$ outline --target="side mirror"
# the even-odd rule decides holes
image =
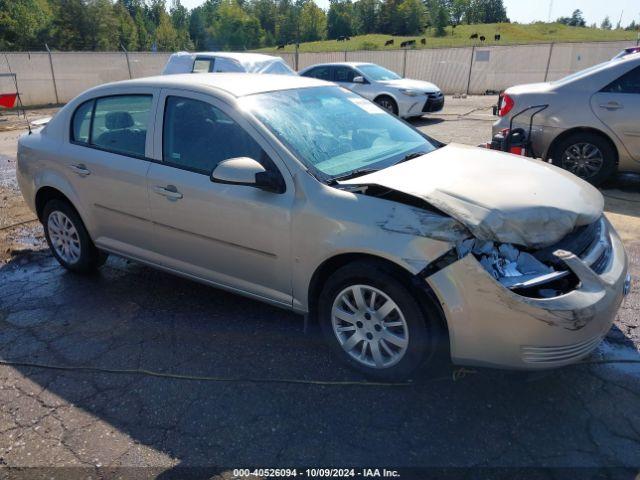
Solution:
[[[215,168],[210,177],[211,181],[217,183],[251,186],[275,193],[284,193],[284,183],[279,175],[274,172],[268,171],[258,162],[252,158],[244,157],[238,157],[221,161]]]
[[[364,84],[367,83],[366,79],[362,76],[355,76],[352,81],[354,83],[360,84]]]

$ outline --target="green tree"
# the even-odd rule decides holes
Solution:
[[[446,28],[449,24],[451,19],[451,14],[448,5],[442,0],[429,0],[428,3],[429,24],[433,27],[435,36],[441,37],[446,35]]]
[[[405,0],[398,6],[398,17],[401,22],[396,29],[401,31],[399,33],[407,35],[419,35],[423,30],[425,19],[425,10],[424,6],[420,0]],[[445,26],[447,20],[445,15]]]
[[[471,0],[467,15],[467,23],[491,23],[508,22],[509,20],[506,14],[506,10],[503,3],[503,0]]]
[[[398,34],[404,29],[402,25],[403,21],[398,11],[401,0],[384,0],[380,7],[378,18],[379,29],[380,33],[393,34],[391,35]]]
[[[308,1],[303,4],[300,13],[299,27],[300,33],[299,40],[304,42],[321,40],[325,37],[327,25],[326,15],[323,10],[318,7],[313,1]]]
[[[470,0],[448,0],[447,5],[450,13],[451,19],[451,23],[454,25],[458,25],[462,23],[463,19],[467,15],[470,8]]]
[[[42,45],[38,45],[39,39],[45,32],[49,26],[51,18],[51,11],[46,0],[0,0],[0,50],[23,50],[33,48],[42,48]]]
[[[354,3],[355,29],[356,33],[363,34],[374,33],[378,31],[378,16],[380,8],[380,0],[358,0]]]
[[[134,21],[126,5],[123,1],[119,1],[114,4],[114,13],[117,24],[118,40],[118,44],[124,46],[124,48],[130,51],[134,51],[139,48],[138,39],[138,32]]]
[[[180,44],[178,36],[169,16],[165,11],[164,13],[159,15],[159,24],[155,31],[155,41],[157,45],[157,49],[160,51],[175,51],[180,49]]]
[[[145,19],[144,11],[140,8],[136,13],[134,17],[134,24],[135,24],[138,42],[138,48],[141,50],[149,50],[151,46],[151,37],[150,33],[147,28],[147,23]]]
[[[330,4],[327,16],[327,34],[328,38],[333,39],[343,36],[349,36],[353,34],[354,19],[353,10],[353,3],[349,0],[329,0]]]
[[[81,0],[52,0],[53,19],[50,46],[54,47],[60,50],[85,50],[90,42],[90,34],[91,26],[88,20],[88,6]]]
[[[276,26],[278,18],[278,6],[275,0],[254,0],[249,6],[250,13],[257,18],[262,28],[274,39],[276,35]]]
[[[606,30],[610,30],[612,29],[612,25],[609,16],[605,16],[605,17],[601,23],[600,28]]]
[[[210,32],[216,47],[226,49],[239,49],[254,48],[260,46],[260,39],[263,33],[257,19],[246,12],[240,5],[237,0],[222,0],[219,6],[217,14],[218,18]]]
[[[575,9],[570,17],[561,17],[556,20],[559,23],[564,24],[570,26],[582,27],[586,27],[586,22],[580,9]]]
[[[637,25],[635,21],[636,20],[632,20],[632,22],[624,29],[627,31],[634,31],[638,29]]]
[[[178,48],[182,50],[188,50],[194,48],[189,33],[189,19],[190,21],[189,11],[181,4],[180,0],[172,0],[172,5],[170,11],[171,22],[176,32],[178,43]]]
[[[202,50],[206,48],[207,42],[207,34],[204,22],[202,11],[200,7],[196,7],[190,12],[189,27],[189,36],[194,46],[195,50]]]

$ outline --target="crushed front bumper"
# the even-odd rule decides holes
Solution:
[[[576,362],[594,350],[609,330],[624,296],[629,287],[628,262],[621,240],[607,221],[611,250],[607,265],[600,267],[597,275],[584,260],[568,252],[557,253],[580,280],[578,287],[568,293],[552,298],[532,298],[519,295],[499,284],[479,263],[473,255],[468,255],[430,276],[427,280],[439,299],[445,314],[449,330],[451,355],[454,363],[468,365],[480,365],[519,369],[535,369],[556,367]]]

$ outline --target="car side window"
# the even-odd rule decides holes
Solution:
[[[352,83],[355,76],[357,76],[355,70],[349,67],[341,66],[337,66],[339,67],[335,67],[334,73],[336,82],[345,82]]]
[[[116,153],[140,157],[144,157],[147,132],[152,101],[152,95],[117,95],[119,96],[104,97],[96,99],[90,131],[89,144],[104,150]]]
[[[90,100],[80,105],[75,111],[73,115],[72,123],[71,140],[74,142],[84,144],[88,144],[89,138],[90,127],[94,103],[94,100]]]
[[[612,82],[603,89],[602,92],[617,93],[640,94],[640,67],[636,67]]]
[[[323,80],[331,81],[331,70],[329,66],[318,67],[314,68],[305,74],[305,76],[311,77]]]
[[[205,102],[176,96],[169,96],[166,101],[163,126],[163,162],[169,165],[204,174],[209,176],[220,161],[238,157],[248,157],[260,162],[267,168],[271,168],[270,161],[259,145],[245,130],[219,109]]]
[[[213,70],[212,69],[213,59],[207,58],[196,58],[193,66],[192,73],[207,73]]]

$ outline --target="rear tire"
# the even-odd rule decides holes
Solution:
[[[614,174],[616,170],[616,152],[607,139],[600,135],[586,132],[576,132],[559,141],[553,148],[550,154],[553,164],[576,175],[595,186],[600,185]]]
[[[397,116],[399,111],[398,106],[394,99],[387,95],[383,95],[375,98],[374,102],[381,107],[391,113]]]
[[[46,204],[43,210],[42,219],[46,240],[53,255],[64,268],[76,273],[86,273],[93,272],[105,262],[108,255],[95,247],[78,213],[68,202],[54,198]]]
[[[351,367],[374,379],[392,381],[404,380],[419,369],[435,353],[438,334],[438,324],[436,319],[424,313],[415,295],[406,285],[395,270],[382,262],[372,261],[357,261],[338,269],[326,282],[320,294],[318,304],[318,318],[325,339],[336,356]]]

